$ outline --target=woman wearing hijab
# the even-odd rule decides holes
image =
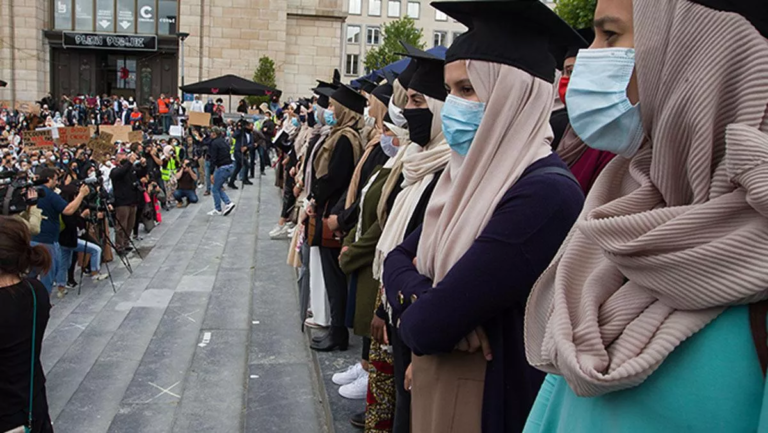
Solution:
[[[489,433],[521,431],[544,375],[526,364],[523,341],[523,310],[529,290],[555,254],[581,209],[584,197],[576,181],[559,158],[551,152],[552,131],[548,123],[552,105],[555,63],[548,51],[549,45],[564,44],[580,37],[543,3],[534,1],[463,1],[432,3],[438,9],[467,25],[470,30],[456,40],[446,54],[445,83],[450,92],[441,111],[443,131],[452,150],[449,164],[439,180],[426,211],[423,225],[387,256],[384,266],[384,286],[401,339],[414,353],[412,368],[412,430],[422,433],[438,432]],[[511,43],[501,45],[495,42],[502,38]]]
[[[527,432],[680,432],[754,432],[768,429],[765,404],[766,336],[767,261],[766,150],[768,146],[768,10],[761,1],[673,0],[599,0],[595,15],[596,39],[589,50],[580,51],[567,95],[570,121],[576,133],[591,147],[621,155],[610,162],[590,192],[584,211],[557,257],[533,289],[526,313],[526,346],[529,363],[549,373],[530,416]],[[690,70],[701,71],[691,81]]]
[[[331,311],[331,330],[322,341],[311,343],[311,349],[319,351],[346,350],[349,342],[348,331],[344,322],[347,298],[346,277],[339,267],[338,260],[341,249],[341,245],[332,231],[328,229],[326,221],[332,207],[343,195],[350,183],[356,164],[362,153],[360,130],[366,99],[353,89],[342,84],[331,96],[329,107],[325,114],[327,123],[332,125],[331,134],[317,150],[314,157],[312,177],[311,203],[307,213],[310,218],[310,238],[313,245],[319,246],[324,278]]]

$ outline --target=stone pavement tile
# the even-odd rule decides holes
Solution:
[[[245,431],[249,432],[270,433],[296,432],[307,433],[321,433],[325,431],[321,408],[318,402],[318,396],[312,387],[306,388],[313,380],[312,365],[305,363],[290,364],[257,364],[249,367],[250,372],[248,386],[247,407]]]
[[[141,360],[164,313],[163,308],[145,308],[135,307],[130,311],[117,331],[115,331],[112,338],[99,356],[99,360],[125,360],[129,359],[137,361]]]
[[[202,433],[217,432],[226,433],[243,431],[243,418],[246,369],[245,365],[247,345],[247,331],[239,330],[213,330],[209,331],[204,328],[201,332],[201,338],[210,331],[210,342],[204,347],[197,347],[192,364],[183,387],[184,393],[181,404],[174,423],[173,432],[180,433]]]
[[[108,433],[169,433],[172,429],[174,414],[178,405],[177,403],[151,403],[147,404],[137,404],[121,406],[118,412],[114,418],[109,428]]]
[[[182,395],[182,388],[185,375],[191,363],[198,341],[201,325],[208,299],[208,293],[176,293],[162,318],[123,398],[122,406],[129,406],[140,403],[170,403],[180,401],[173,394]],[[173,386],[172,393],[160,393],[157,386],[166,389]]]
[[[141,295],[139,299],[135,302],[134,307],[143,307],[159,309],[165,309],[168,305],[174,293],[174,289],[146,289]]]
[[[177,292],[212,292],[215,281],[215,276],[204,275],[196,276],[184,275],[181,280],[176,289]]]
[[[137,360],[113,360],[111,361],[97,361],[90,370],[85,378],[62,412],[55,421],[55,429],[60,432],[98,433],[107,431],[113,418],[119,409],[121,398],[138,364]]]
[[[277,308],[272,309],[266,309],[260,314],[254,314],[252,318],[252,330],[250,340],[249,364],[303,363],[307,363],[310,358],[305,338],[301,331],[295,314],[291,311],[287,311]]]
[[[349,423],[350,416],[365,410],[365,400],[349,400],[342,397],[338,392],[339,386],[334,384],[331,379],[334,373],[346,370],[349,367],[360,361],[362,345],[362,340],[358,337],[351,336],[350,341],[350,346],[348,350],[344,352],[333,352],[327,353],[315,352],[319,365],[334,421],[335,433],[356,433],[360,432]]]
[[[204,322],[203,327],[207,329],[236,329],[247,330],[250,326],[250,311],[252,280],[252,270],[232,269],[220,268],[214,284]]]

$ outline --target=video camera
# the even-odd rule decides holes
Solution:
[[[33,206],[37,204],[38,199],[45,196],[45,190],[37,187],[41,186],[44,182],[40,181],[30,181],[27,177],[27,172],[5,171],[0,173],[0,202],[0,210],[3,215],[12,215],[20,213],[26,210],[29,206]],[[29,188],[35,188],[37,194],[37,198],[29,199]]]
[[[86,185],[89,189],[89,194],[82,200],[85,206],[92,211],[102,211],[106,210],[108,204],[110,204],[105,194],[101,194],[102,179],[98,177],[94,178],[89,178],[77,183],[78,188],[82,185]]]

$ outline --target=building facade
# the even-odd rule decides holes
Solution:
[[[466,27],[430,6],[430,0],[344,0],[344,10],[348,15],[344,28],[344,38],[342,58],[342,75],[348,79],[366,74],[364,63],[366,52],[382,43],[382,26],[391,21],[407,16],[413,18],[417,28],[422,29],[423,41],[426,48],[441,46],[448,47],[456,37],[466,31]]]
[[[342,28],[345,17],[342,0],[23,0],[3,0],[0,6],[0,78],[9,84],[0,90],[0,101],[6,106],[24,106],[42,98],[49,92],[54,95],[101,94],[132,96],[142,103],[163,93],[177,95],[183,78],[188,84],[228,73],[251,79],[261,56],[269,56],[276,64],[277,86],[288,96],[307,95],[318,77],[331,78],[334,68],[340,68]],[[180,38],[185,33],[183,63]]]

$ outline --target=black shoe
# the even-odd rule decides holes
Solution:
[[[346,327],[335,327],[319,342],[314,342],[309,346],[313,350],[321,352],[330,352],[335,350],[346,351],[349,346],[349,333]]]
[[[245,185],[253,185],[255,184],[247,180],[245,181],[243,181],[242,184]]]
[[[232,184],[228,184],[228,188],[235,190],[238,190],[239,189],[236,185]]]
[[[355,427],[360,429],[364,429],[366,425],[365,420],[365,412],[361,412],[361,413],[356,414],[351,417],[350,420],[351,425]]]
[[[328,336],[328,332],[320,334],[319,334],[312,337],[312,342],[315,343],[319,343],[321,342]]]
[[[263,170],[260,174],[261,176],[265,176],[266,174]]]

